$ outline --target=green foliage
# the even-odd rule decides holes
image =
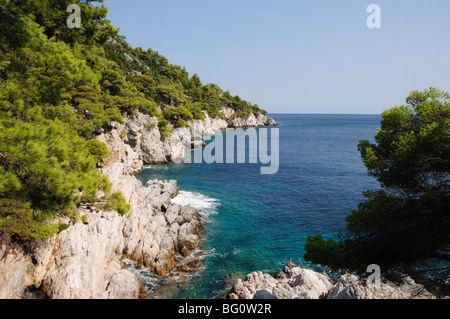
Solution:
[[[56,230],[56,226],[51,226],[48,222],[59,216],[70,216],[80,204],[97,201],[97,193],[101,190],[105,192],[109,190],[109,183],[105,176],[95,169],[95,165],[104,152],[97,145],[80,137],[67,125],[57,120],[51,121],[45,120],[29,123],[14,119],[4,120],[0,124],[0,172],[4,173],[6,177],[0,185],[0,212],[3,228],[8,230],[12,235],[29,239],[33,239],[49,234],[51,230]]]
[[[370,174],[378,179],[384,187],[412,194],[419,194],[430,189],[436,189],[442,192],[448,187],[448,174],[450,163],[449,135],[450,119],[450,95],[435,88],[431,88],[422,92],[414,91],[407,99],[408,105],[396,107],[383,112],[381,126],[375,136],[377,144],[372,144],[367,141],[360,141],[359,149]]]
[[[186,120],[187,121],[193,121],[193,117],[191,113],[186,107],[182,106],[177,106],[179,107],[170,107],[165,109],[163,113],[166,119],[174,120],[177,124],[177,127],[187,126]]]
[[[170,107],[175,107],[183,105],[189,110],[195,119],[204,119],[204,110],[211,116],[223,118],[222,107],[226,106],[236,109],[236,117],[247,117],[252,113],[261,113],[266,114],[267,112],[237,96],[232,97],[229,92],[223,93],[223,90],[215,84],[209,84],[203,85],[198,75],[194,74],[190,79],[187,71],[180,66],[169,64],[168,60],[157,52],[150,49],[145,51],[141,48],[132,49],[122,37],[106,44],[105,49],[107,56],[115,61],[127,75],[130,80],[140,92],[144,94],[146,98],[154,100],[161,108]],[[176,124],[178,121],[171,121]]]
[[[156,127],[157,126],[156,122],[152,123],[143,125],[148,129],[151,129]]]
[[[46,121],[42,124],[16,121],[12,122],[2,122],[0,134],[0,151],[1,157],[0,164],[11,173],[15,175],[17,180],[21,181],[21,194],[26,189],[32,191],[38,191],[40,196],[29,195],[37,206],[53,210],[64,211],[64,208],[73,207],[72,203],[78,203],[84,200],[96,200],[96,193],[98,189],[104,189],[107,184],[105,178],[94,169],[99,156],[90,153],[92,144],[80,137],[69,127],[56,120],[54,121]],[[79,194],[80,190],[83,194]]]
[[[106,144],[97,140],[93,139],[94,140],[90,140],[86,143],[90,154],[92,155],[96,158],[97,162],[109,156],[110,154],[109,150],[107,148]]]
[[[171,130],[168,125],[169,125],[169,121],[162,117],[164,116],[160,115],[158,118],[158,127],[160,132],[163,137],[169,137]]]
[[[372,263],[386,266],[407,265],[422,259],[439,258],[448,260],[448,254],[450,227],[450,193],[449,189],[450,159],[450,94],[434,88],[420,92],[414,90],[406,100],[408,105],[399,106],[383,112],[381,126],[375,135],[376,145],[364,140],[360,141],[358,148],[370,175],[376,177],[382,186],[382,190],[363,192],[366,199],[347,218],[347,233],[341,236],[339,244],[331,240],[325,241],[319,236],[309,237],[306,245],[307,253],[304,258],[336,268],[346,267],[360,270]]]
[[[193,118],[197,120],[204,120],[206,117],[204,113],[200,104],[198,103],[196,104],[188,104],[187,107]]]
[[[227,91],[222,94],[221,99],[222,103],[234,109],[235,109],[235,117],[243,117],[247,118],[251,113],[257,114],[256,113],[268,114],[267,113],[266,111],[259,108],[258,105],[254,105],[244,100],[243,100],[238,96],[232,96],[229,91]]]
[[[143,93],[146,98],[148,99],[152,99],[157,96],[156,95],[156,88],[157,86],[155,80],[151,77],[147,75],[139,74],[132,77],[131,78],[132,83],[133,83],[139,92]]]
[[[109,182],[96,168],[97,164],[109,155],[105,145],[93,138],[101,132],[111,130],[110,121],[123,123],[122,114],[132,116],[140,111],[158,119],[157,126],[162,136],[168,138],[172,127],[181,127],[196,119],[204,119],[206,112],[213,116],[222,117],[221,108],[226,105],[238,108],[241,115],[260,110],[238,99],[222,100],[222,90],[215,84],[203,85],[198,75],[190,77],[185,68],[170,64],[166,58],[151,49],[132,48],[106,18],[107,12],[101,1],[61,0],[1,0],[0,8],[0,231],[6,231],[15,238],[26,240],[40,239],[62,231],[68,225],[59,225],[53,221],[64,215],[71,218],[81,204],[96,203],[98,191],[109,195]],[[68,4],[77,4],[81,7],[82,17],[81,29],[69,29],[66,24]],[[108,197],[108,209],[116,209],[123,215],[130,210],[121,194],[115,193]]]
[[[332,239],[325,240],[321,235],[316,235],[314,236],[308,236],[305,248],[306,252],[304,258],[309,261],[317,264],[330,265],[337,269],[345,269],[350,263],[355,268],[365,272],[364,265],[361,268],[354,256],[354,252],[351,247],[350,243],[345,244],[336,242]]]
[[[7,172],[3,166],[0,166],[0,176],[3,176],[2,177],[0,181],[0,196],[6,194],[10,192],[15,192],[19,191],[23,187],[22,186],[19,179],[13,172],[8,171]]]
[[[223,118],[223,114],[221,111],[222,105],[220,99],[220,95],[222,94],[222,90],[218,86],[214,84],[209,84],[211,85],[206,85],[201,88],[201,98],[199,101],[202,110],[205,110],[210,116]]]
[[[39,240],[47,238],[61,232],[69,227],[67,224],[51,224],[36,218],[36,214],[31,209],[23,208],[18,210],[15,217],[8,216],[0,218],[0,229],[7,231],[12,238],[20,238],[23,240]]]
[[[174,106],[179,106],[187,101],[184,96],[183,87],[179,84],[164,84],[157,87],[156,92],[156,101],[164,105]]]
[[[126,201],[121,192],[114,192],[110,197],[107,202],[107,203],[104,208],[107,210],[113,210],[117,211],[123,216],[129,213],[131,207]]]

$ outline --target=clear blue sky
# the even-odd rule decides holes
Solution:
[[[318,1],[284,0],[166,0],[153,1],[135,0],[106,0],[104,4],[109,8],[109,18],[133,47],[152,48],[168,58],[170,63],[184,66],[191,75],[197,73],[205,84],[212,82],[273,113],[333,113],[378,114],[390,107],[402,104],[411,90],[422,90],[431,86],[450,92],[450,0],[322,0]],[[369,29],[365,23],[369,15],[366,11],[368,4],[377,3],[381,8],[381,29]]]

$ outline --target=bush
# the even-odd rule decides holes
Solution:
[[[121,192],[114,192],[109,198],[104,208],[107,210],[114,210],[118,212],[119,214],[123,216],[129,213],[131,207],[126,201]]]
[[[109,150],[107,148],[106,144],[95,139],[87,141],[87,146],[90,153],[91,154],[97,159],[97,162],[109,156],[110,154]]]
[[[181,119],[185,121],[193,121],[193,117],[189,110],[185,107],[183,106],[179,106],[177,107],[169,107],[165,109],[163,113],[166,119],[168,120],[172,120],[177,121]]]
[[[5,177],[0,184],[0,216],[5,223],[1,224],[8,229],[11,234],[27,238],[36,238],[43,234],[50,233],[54,227],[47,225],[49,221],[59,216],[70,216],[80,204],[97,202],[97,191],[107,192],[110,186],[108,179],[95,169],[96,164],[101,156],[105,155],[105,147],[98,142],[87,141],[80,137],[67,125],[58,121],[47,121],[31,123],[12,120],[0,122],[0,171],[5,172]]]

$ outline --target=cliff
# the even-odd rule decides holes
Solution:
[[[122,163],[116,163],[106,169],[108,175],[114,183],[114,188],[123,192],[132,207],[130,217],[120,216],[115,212],[95,211],[95,207],[88,207],[80,211],[80,215],[87,215],[87,221],[77,223],[54,237],[34,244],[26,250],[19,246],[2,245],[0,251],[1,258],[0,265],[0,298],[21,298],[25,290],[39,291],[49,298],[61,299],[92,298],[143,298],[146,294],[141,282],[136,276],[127,270],[122,269],[121,258],[126,257],[136,261],[160,275],[166,274],[177,266],[178,254],[186,256],[199,245],[199,233],[203,228],[203,224],[197,212],[190,207],[170,206],[170,200],[179,192],[175,181],[149,181],[145,187],[135,177],[123,175],[124,167]]]
[[[125,167],[125,174],[137,174],[141,172],[143,165],[148,164],[154,164],[167,163],[184,160],[185,152],[193,146],[193,138],[196,136],[202,138],[213,135],[217,131],[229,128],[255,127],[276,126],[277,124],[274,120],[266,115],[260,113],[256,114],[251,114],[248,118],[234,117],[235,111],[231,108],[223,106],[222,111],[229,120],[210,117],[205,111],[205,119],[202,121],[188,122],[188,127],[172,128],[172,133],[168,138],[161,135],[158,129],[158,118],[140,113],[133,117],[128,117],[124,116],[124,124],[120,124],[116,122],[111,123],[113,128],[110,132],[96,136],[96,139],[100,140],[108,145],[112,155],[106,162],[123,162]],[[201,145],[195,145],[195,147],[201,147]]]
[[[192,142],[191,137],[196,129],[201,131],[203,136],[212,135],[217,131],[234,125],[243,126],[264,126],[277,124],[264,114],[253,115],[247,119],[239,118],[232,121],[228,121],[207,116],[205,120],[186,127],[173,129],[171,136],[165,137],[160,135],[156,118],[139,113],[132,117],[124,116],[124,123],[111,122],[112,130],[95,137],[106,144],[112,154],[101,169],[111,182],[113,191],[121,191],[131,208],[129,216],[121,216],[115,212],[99,210],[95,205],[80,208],[78,212],[81,221],[49,239],[25,245],[10,242],[6,237],[2,240],[0,246],[0,299],[11,299],[29,297],[43,297],[55,299],[97,298],[106,299],[124,299],[149,298],[141,280],[136,275],[122,267],[122,258],[128,258],[151,270],[158,275],[165,275],[174,269],[199,246],[201,231],[205,228],[200,216],[192,207],[172,205],[171,201],[179,192],[176,181],[149,181],[145,186],[134,176],[142,171],[144,165],[170,162],[184,157],[184,153]],[[224,113],[232,117],[233,109],[223,109]]]

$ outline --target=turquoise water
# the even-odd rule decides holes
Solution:
[[[166,278],[162,287],[154,289],[154,285],[159,279],[149,276],[147,282],[152,298],[223,298],[229,289],[226,278],[232,274],[236,278],[254,271],[273,273],[283,267],[290,258],[297,263],[307,264],[303,259],[305,242],[308,235],[320,233],[332,238],[345,228],[345,217],[363,200],[362,191],[379,188],[379,184],[372,178],[368,176],[357,149],[359,139],[373,140],[376,130],[380,123],[380,116],[370,115],[289,115],[271,114],[280,125],[280,168],[276,175],[260,175],[261,164],[175,164],[148,166],[138,178],[144,183],[151,179],[177,179],[182,194],[174,201],[180,204],[191,204],[203,214],[206,222],[201,251],[197,252],[202,258],[203,268],[184,279],[176,277],[175,281]]]

